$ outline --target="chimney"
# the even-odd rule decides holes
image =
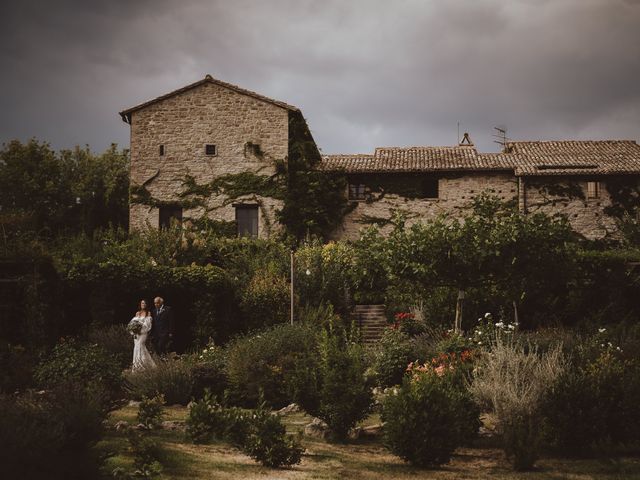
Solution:
[[[459,146],[474,146],[474,144],[471,140],[469,134],[466,132],[465,132],[462,139],[459,143]]]

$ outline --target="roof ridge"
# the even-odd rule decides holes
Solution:
[[[381,150],[379,149],[390,150],[397,150],[420,149],[471,149],[469,148],[475,149],[475,145],[453,145],[441,146],[419,145],[414,146],[402,147],[398,146],[382,147],[375,147],[375,150]]]
[[[280,107],[289,110],[296,111],[300,111],[298,107],[265,96],[255,92],[221,80],[216,79],[207,73],[204,78],[195,82],[179,88],[167,93],[123,110],[119,112],[124,122],[130,123],[131,113],[171,97],[187,91],[206,83],[212,83],[237,92]]]
[[[363,153],[347,154],[343,154],[337,153],[339,154],[328,154],[322,155],[323,157],[336,156],[346,157],[349,156],[357,157],[364,156],[368,156],[372,157],[375,155],[368,153]]]
[[[585,143],[634,143],[638,144],[636,140],[628,139],[616,139],[594,140],[577,140],[566,139],[564,140],[509,140],[506,144],[521,143],[543,144],[564,143],[572,143],[576,144]]]

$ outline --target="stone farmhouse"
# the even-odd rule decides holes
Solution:
[[[348,177],[348,189],[344,193],[354,205],[332,238],[354,239],[364,225],[375,223],[384,228],[394,211],[404,211],[410,222],[428,219],[445,212],[454,214],[467,208],[474,197],[484,191],[517,203],[522,213],[538,211],[566,215],[575,231],[587,238],[598,239],[617,235],[616,213],[624,202],[623,194],[640,186],[640,145],[631,140],[581,141],[515,141],[506,143],[502,153],[479,153],[466,133],[461,143],[455,146],[381,147],[369,154],[323,156],[316,168],[329,172],[340,172]],[[130,125],[132,199],[130,206],[130,226],[134,229],[167,227],[173,219],[180,222],[203,218],[232,225],[239,235],[266,237],[280,229],[274,214],[282,206],[282,199],[261,186],[234,193],[230,179],[253,173],[253,178],[268,178],[276,173],[278,161],[286,161],[299,141],[311,143],[315,155],[320,155],[301,111],[296,107],[215,79],[208,75],[204,79],[120,112],[122,119]],[[203,201],[189,202],[195,192],[205,197]]]

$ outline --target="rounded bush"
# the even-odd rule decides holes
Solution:
[[[63,338],[54,348],[51,354],[42,361],[35,370],[34,377],[38,385],[47,388],[53,387],[64,382],[76,382],[81,385],[99,385],[110,393],[113,398],[120,394],[122,383],[121,369],[117,360],[98,345],[82,343],[72,338],[67,339]]]
[[[609,354],[604,354],[595,361],[584,366],[568,369],[555,383],[543,406],[545,431],[548,442],[563,453],[575,456],[593,455],[600,444],[609,442],[631,444],[640,441],[640,391],[639,368],[636,362],[622,361]]]
[[[467,440],[471,432],[477,432],[479,424],[479,413],[469,394],[447,375],[439,376],[432,371],[405,377],[401,387],[387,397],[383,404],[382,419],[385,423],[384,430],[385,443],[392,452],[417,467],[434,467],[448,462],[455,449]]]
[[[292,402],[291,387],[294,371],[304,365],[313,364],[317,355],[315,350],[316,340],[316,330],[310,326],[302,324],[289,325],[281,324],[245,337],[236,338],[228,345],[226,359],[226,368],[229,384],[229,399],[241,406],[250,407],[258,405],[261,394],[270,407],[280,408]]]

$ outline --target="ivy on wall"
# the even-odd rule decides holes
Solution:
[[[402,222],[410,219],[419,217],[419,215],[404,209],[390,209],[389,217],[382,217],[364,214],[359,217],[355,222],[366,225],[373,225],[382,228],[389,225],[395,225],[398,218],[402,218]]]
[[[618,177],[609,177],[604,181],[605,187],[609,194],[611,199],[611,205],[604,208],[605,213],[619,219],[626,215],[636,216],[640,208],[640,183],[637,178],[620,176]]]
[[[280,180],[277,175],[273,176],[262,175],[247,171],[236,174],[226,174],[216,178],[207,184],[198,184],[193,176],[187,175],[184,180],[183,185],[184,190],[178,196],[183,199],[192,199],[204,206],[206,199],[214,195],[223,195],[228,198],[222,203],[226,205],[242,197],[249,195],[254,195],[264,197],[268,197],[282,200],[285,195],[284,188]]]
[[[550,205],[554,207],[557,202],[576,200],[586,200],[584,191],[580,182],[573,180],[569,180],[563,179],[554,183],[550,183],[548,179],[544,178],[527,179],[528,186],[532,187],[537,189],[543,199],[528,205],[529,209],[539,208]]]
[[[338,172],[324,172],[317,169],[321,156],[305,121],[300,112],[291,112],[289,118],[289,155],[287,161],[278,162],[278,173],[282,176],[285,187],[284,206],[277,214],[279,221],[295,239],[300,240],[308,236],[317,236],[325,238],[342,224],[345,215],[356,207],[357,203],[348,201],[345,195],[347,184],[346,174]]]
[[[272,198],[283,202],[282,208],[276,212],[276,218],[296,240],[300,240],[308,236],[319,236],[325,238],[341,224],[345,215],[358,204],[346,200],[345,194],[347,183],[346,176],[339,172],[324,172],[317,169],[321,157],[316,145],[300,112],[291,112],[289,118],[289,155],[287,159],[279,160],[266,159],[259,145],[249,142],[245,143],[245,157],[249,154],[274,163],[276,170],[275,175],[265,175],[249,171],[223,175],[205,184],[198,184],[193,176],[185,175],[178,201],[162,201],[155,198],[146,187],[158,173],[141,185],[132,185],[130,191],[130,203],[157,207],[169,204],[180,206],[184,209],[203,208],[205,213],[199,221],[205,225],[207,213],[240,199],[253,201],[260,207],[268,232],[271,228],[272,220],[264,205],[263,198]],[[208,207],[208,198],[222,195],[226,197],[221,206]]]

